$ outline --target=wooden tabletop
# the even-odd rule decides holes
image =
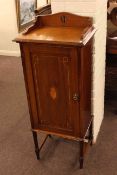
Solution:
[[[76,43],[77,44],[82,42],[81,39],[83,28],[64,27],[44,27],[42,28],[33,30],[33,31],[26,35],[22,35],[22,34],[17,37],[19,38],[16,38],[16,41],[23,42],[23,41],[28,42],[46,43],[50,42],[51,43],[67,43],[72,44]]]

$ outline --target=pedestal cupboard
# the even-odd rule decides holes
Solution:
[[[82,168],[86,145],[92,140],[92,126],[91,105],[91,95],[92,61],[92,38],[95,32],[95,30],[92,25],[92,18],[79,16],[64,12],[45,16],[38,16],[36,20],[35,24],[26,31],[18,36],[15,40],[16,42],[20,43],[22,62],[24,73],[27,94],[28,100],[31,123],[35,146],[36,155],[39,160],[39,155],[40,151],[48,136],[54,135],[74,140],[79,141],[80,145],[80,168]],[[37,132],[44,132],[47,136],[42,144],[40,148],[38,147]]]

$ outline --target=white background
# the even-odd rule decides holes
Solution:
[[[13,39],[17,36],[18,32],[17,26],[16,11],[15,4],[15,0],[0,0],[0,55],[5,55],[18,56],[20,55],[19,48],[18,44],[12,42]],[[45,4],[46,2],[46,0],[38,0],[38,7],[39,7]]]

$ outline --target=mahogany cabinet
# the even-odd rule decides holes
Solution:
[[[20,43],[22,62],[24,73],[27,94],[29,107],[30,117],[31,123],[35,146],[35,151],[38,159],[40,158],[39,155],[40,151],[48,136],[54,135],[74,140],[79,141],[80,145],[80,168],[84,167],[83,166],[83,160],[85,152],[86,145],[92,140],[92,121],[93,119],[91,115],[91,101],[92,57],[92,40],[95,30],[92,25],[92,18],[79,16],[65,12],[43,16],[38,16],[34,25],[26,31],[18,36],[15,40],[16,42]],[[44,132],[47,136],[42,144],[41,148],[38,147],[37,132]]]

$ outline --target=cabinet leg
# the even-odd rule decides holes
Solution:
[[[89,134],[90,144],[92,147],[93,143],[93,124],[92,121],[89,129]]]
[[[84,142],[82,140],[80,143],[80,156],[79,160],[80,164],[80,169],[83,169],[84,161]]]
[[[40,153],[39,149],[37,136],[37,132],[33,131],[32,130],[34,142],[35,146],[35,150],[36,156],[39,161],[40,158]]]

